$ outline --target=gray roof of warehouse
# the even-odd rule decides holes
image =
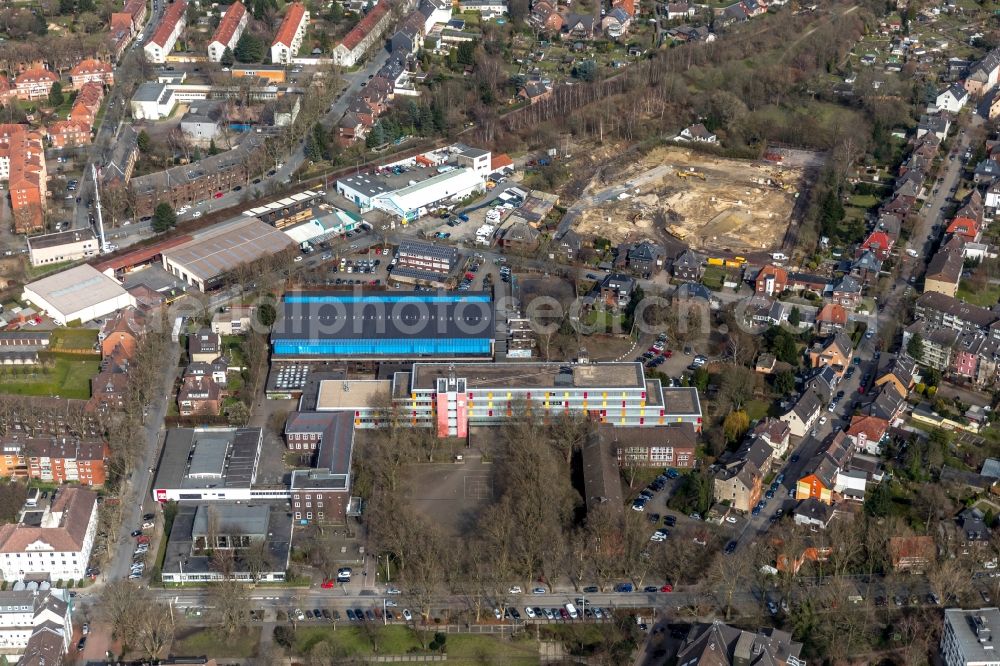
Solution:
[[[96,236],[93,230],[89,228],[63,231],[28,238],[27,240],[30,246],[35,249],[53,247],[59,246],[65,244],[79,242],[89,240],[96,240]]]
[[[154,487],[170,488],[250,487],[255,475],[255,466],[261,434],[261,428],[216,429],[200,431],[188,428],[168,429]]]
[[[164,257],[184,267],[187,272],[202,280],[209,280],[230,271],[240,264],[250,262],[275,253],[295,244],[290,237],[281,231],[255,218],[248,218],[235,223],[212,227],[209,232],[196,235],[191,241],[163,252]]]
[[[456,259],[459,251],[454,247],[422,242],[418,241],[405,240],[400,242],[397,253],[401,255],[405,254],[451,260]]]
[[[462,300],[437,303],[419,301],[377,303],[367,302],[283,303],[281,318],[276,322],[271,334],[272,340],[388,339],[423,338],[440,338],[469,339],[492,338],[494,334],[494,306],[492,302],[472,302]],[[483,296],[485,292],[465,292],[464,296]],[[388,297],[398,297],[406,293],[384,293]]]

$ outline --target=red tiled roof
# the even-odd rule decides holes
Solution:
[[[145,11],[145,0],[128,0],[124,6],[122,11],[134,17],[137,16]]]
[[[169,36],[173,31],[176,25],[184,15],[187,4],[183,0],[179,0],[171,5],[164,14],[150,42],[164,48],[167,40]]]
[[[290,46],[294,37],[305,14],[305,7],[302,3],[296,2],[290,5],[271,45],[282,44],[286,46]],[[379,3],[376,7],[382,6],[383,3]]]
[[[108,63],[94,59],[85,59],[72,68],[70,72],[70,76],[77,76],[97,73],[106,74],[111,73],[111,67]]]
[[[388,2],[380,2],[346,35],[342,42],[343,46],[352,51],[374,28],[378,22],[388,11]]]
[[[237,1],[230,6],[221,20],[219,25],[214,34],[212,40],[208,43],[217,42],[227,45],[234,35],[240,23],[246,14],[246,10],[244,6],[241,2]]]
[[[856,437],[863,432],[868,441],[878,442],[889,428],[889,421],[874,416],[864,415],[853,416],[849,428],[845,431],[848,436]]]
[[[92,491],[72,487],[63,489],[51,507],[51,512],[62,513],[59,526],[48,528],[7,524],[0,528],[0,552],[9,553],[24,552],[28,546],[36,541],[41,541],[48,544],[57,552],[76,552],[81,550],[92,513],[95,509],[97,494]]]
[[[502,168],[513,166],[513,160],[506,154],[496,154],[491,157],[491,170],[495,171]]]
[[[614,7],[619,7],[625,11],[630,17],[635,15],[635,7],[634,0],[616,0],[612,3]]]
[[[54,73],[48,70],[40,68],[33,68],[26,71],[19,75],[15,79],[15,84],[19,85],[23,83],[29,83],[46,80],[54,82],[58,81],[59,77]]]
[[[828,303],[821,310],[817,317],[817,321],[845,325],[847,321],[847,314],[845,308],[838,304]]]

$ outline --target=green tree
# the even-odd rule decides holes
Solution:
[[[381,146],[386,143],[386,139],[384,130],[381,121],[375,123],[371,130],[366,137],[366,146],[370,149]]]
[[[237,43],[234,54],[236,61],[243,63],[258,63],[262,61],[265,53],[265,46],[263,41],[255,35],[249,32],[244,32]]]
[[[59,13],[62,15],[72,14],[75,10],[76,6],[75,0],[60,0],[60,4]]]
[[[64,101],[64,96],[62,86],[60,82],[56,80],[53,84],[50,90],[48,99],[50,104],[55,107],[60,106]]]
[[[475,42],[461,42],[458,46],[456,59],[459,64],[466,65],[475,65],[476,58],[475,56],[476,46]]]
[[[210,143],[208,150],[209,155],[215,155],[220,152],[213,138],[212,140],[211,138]]]
[[[789,312],[788,321],[789,324],[794,327],[798,327],[801,322],[801,313],[798,306],[793,306]]]
[[[795,390],[795,376],[793,372],[789,370],[782,370],[774,375],[773,380],[773,386],[775,391],[783,395],[789,395]]]
[[[591,82],[595,80],[597,75],[597,66],[595,60],[585,60],[573,68],[572,73],[574,77],[587,82]]]
[[[942,379],[942,373],[938,370],[934,368],[928,368],[921,371],[924,384],[929,387],[935,387],[939,385]]]
[[[251,0],[248,4],[249,10],[256,20],[263,20],[269,12],[273,12],[278,10],[278,5],[277,0]]]
[[[140,152],[147,155],[151,150],[152,140],[149,134],[145,130],[141,130],[138,135],[137,140],[137,146]]]
[[[908,355],[914,360],[919,363],[923,361],[924,349],[922,337],[919,333],[915,333],[910,339],[907,344],[906,350]]]
[[[269,303],[262,303],[257,309],[257,317],[259,322],[265,327],[269,328],[274,324],[277,315],[275,307]]]
[[[883,480],[866,496],[864,504],[864,509],[867,514],[873,517],[879,518],[888,516],[891,505],[891,494],[889,488],[889,480]]]
[[[177,221],[176,213],[170,204],[166,202],[162,202],[155,207],[152,225],[153,232],[159,233],[163,232],[175,226]]]
[[[774,354],[777,359],[797,366],[799,361],[798,354],[798,350],[795,341],[794,336],[788,331],[776,326],[773,326],[764,332],[764,338],[768,349]]]
[[[221,63],[224,67],[231,68],[235,62],[235,56],[231,48],[227,46],[224,50],[220,60]]]

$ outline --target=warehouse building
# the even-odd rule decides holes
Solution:
[[[393,384],[393,400],[402,406],[404,414],[409,414],[413,425],[435,427],[438,436],[467,436],[469,427],[503,424],[519,405],[528,403],[545,415],[569,414],[586,415],[601,423],[608,423],[618,426],[655,426],[673,423],[691,423],[697,431],[701,430],[702,414],[696,388],[663,388],[658,380],[645,378],[642,363],[603,363],[567,365],[563,363],[508,363],[464,363],[466,364],[415,363],[411,372],[396,373]]]
[[[241,264],[249,263],[293,247],[293,242],[286,234],[254,218],[211,227],[204,232],[195,234],[189,242],[162,251],[163,268],[168,272],[203,292],[216,286],[222,277]]]
[[[91,228],[71,230],[36,236],[27,238],[27,243],[30,263],[35,266],[64,262],[75,261],[95,256],[100,252],[97,237]]]
[[[300,292],[287,294],[283,300],[280,317],[272,329],[271,338],[274,358],[285,360],[338,359],[357,361],[435,359],[492,359],[495,340],[494,308],[490,295],[485,293],[390,293]]]
[[[84,323],[110,314],[123,308],[136,305],[135,298],[130,294],[115,280],[100,272],[92,266],[85,264],[55,274],[25,285],[22,298],[36,306],[59,324],[65,326],[68,322],[77,321]]]
[[[288,499],[288,488],[256,488],[257,471],[261,449],[263,432],[261,428],[203,428],[179,428],[168,430],[153,486],[153,498],[158,502],[177,501],[238,501]]]
[[[444,165],[436,168],[417,167],[380,174],[362,174],[348,177],[337,181],[337,191],[360,208],[362,212],[375,209],[382,210],[406,223],[417,219],[437,207],[456,202],[476,192],[483,191],[486,179],[472,168]]]

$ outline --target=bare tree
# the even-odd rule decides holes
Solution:
[[[212,618],[216,626],[227,636],[231,637],[249,625],[251,620],[251,606],[248,586],[241,582],[229,579],[214,584],[210,587],[209,594],[213,609]]]

